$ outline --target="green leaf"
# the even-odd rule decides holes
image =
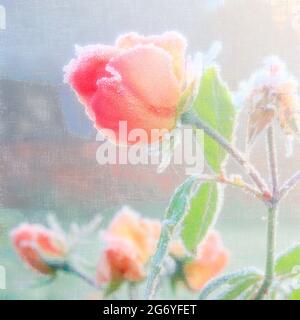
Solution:
[[[196,193],[192,196],[189,209],[184,219],[181,234],[183,242],[186,248],[192,252],[195,252],[199,243],[205,236],[210,227],[213,225],[216,220],[219,206],[218,201],[220,192],[220,188],[218,187],[216,182],[211,181],[209,182],[205,182],[200,185]]]
[[[230,285],[228,289],[224,291],[221,295],[219,295],[217,299],[220,300],[233,300],[238,298],[247,290],[254,286],[257,282],[261,280],[261,275],[257,274],[253,274],[249,273],[251,274],[246,275],[234,280],[236,280],[234,284]]]
[[[148,277],[147,285],[146,290],[146,297],[148,298],[152,295],[155,288],[157,284],[159,275],[162,267],[162,263],[164,259],[168,252],[169,242],[172,240],[174,232],[184,217],[189,207],[190,202],[190,198],[193,193],[195,185],[197,179],[194,177],[190,177],[176,189],[174,194],[171,199],[168,207],[166,211],[165,218],[163,222],[160,238],[158,243],[156,252],[151,260],[150,271]]]
[[[300,268],[300,245],[295,245],[282,254],[276,259],[275,268],[275,272],[280,275],[285,274],[287,274],[293,272],[296,268]]]
[[[210,299],[211,295],[217,292],[219,299],[228,300],[237,298],[245,291],[250,287],[262,279],[261,272],[255,268],[246,268],[248,269],[243,269],[223,276],[215,279],[208,283],[208,285],[204,288],[200,294],[199,299],[201,300]]]
[[[190,198],[195,185],[196,179],[197,181],[196,177],[191,176],[183,183],[176,189],[170,201],[168,209],[167,209],[165,218],[167,219],[171,219],[174,223],[178,223],[180,219],[181,219],[188,209],[190,201]]]
[[[204,72],[197,95],[193,103],[192,108],[199,117],[230,142],[232,140],[235,120],[235,109],[233,104],[231,95],[227,87],[220,78],[216,67],[211,67]],[[225,150],[216,142],[205,133],[204,140],[204,155],[208,164],[216,173],[220,173],[222,166],[227,154]]]

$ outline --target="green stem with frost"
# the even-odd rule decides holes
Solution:
[[[217,132],[191,112],[182,114],[181,119],[184,124],[189,124],[201,129],[221,146],[242,166],[246,174],[249,175],[260,191],[263,197],[265,192],[269,192],[266,184],[256,169],[249,163],[244,155],[240,152]],[[160,238],[155,255],[153,257],[151,263],[150,272],[147,281],[146,291],[145,295],[146,299],[153,299],[158,284],[164,258],[165,258],[168,252],[168,245],[172,238],[175,229],[179,222],[179,219],[171,221],[167,218],[164,222]]]
[[[270,175],[272,183],[272,197],[271,206],[268,210],[267,238],[267,248],[265,272],[265,276],[262,285],[258,291],[255,297],[256,300],[262,300],[267,293],[269,289],[272,284],[274,276],[274,272],[276,240],[276,231],[278,208],[278,197],[279,193],[278,186],[278,173],[277,158],[275,140],[274,133],[274,129],[272,125],[268,128],[267,137],[267,143],[268,153],[269,167]]]
[[[241,165],[247,175],[249,175],[252,180],[258,188],[262,193],[268,192],[268,188],[265,182],[259,173],[253,165],[249,162],[245,156],[216,131],[204,122],[191,112],[187,112],[182,115],[181,119],[184,124],[193,125],[199,129],[203,130],[206,134],[216,141],[222,148],[228,152],[237,163]]]
[[[274,269],[275,247],[276,234],[277,212],[277,208],[276,206],[268,209],[268,215],[267,238],[267,250],[266,263],[264,280],[255,297],[255,300],[261,300],[267,293],[272,283],[274,275]]]

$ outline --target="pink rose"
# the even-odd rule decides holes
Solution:
[[[176,119],[176,108],[181,94],[185,71],[185,56],[186,42],[184,38],[175,32],[167,32],[160,36],[145,37],[132,33],[118,37],[115,47],[102,45],[91,45],[76,49],[77,57],[71,61],[64,69],[65,73],[65,82],[69,84],[76,93],[79,99],[84,104],[87,113],[94,123],[97,129],[111,129],[116,135],[116,142],[123,143],[134,143],[135,141],[124,140],[119,134],[119,121],[126,121],[128,133],[134,129],[144,129],[148,136],[147,142],[152,143],[156,139],[151,137],[151,129],[165,129],[169,131],[175,127]]]

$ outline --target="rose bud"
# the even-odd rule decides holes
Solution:
[[[64,68],[65,74],[64,80],[71,86],[84,106],[87,113],[94,123],[96,128],[100,130],[111,140],[118,143],[131,144],[138,142],[152,143],[162,138],[159,133],[151,136],[152,129],[170,131],[176,127],[177,107],[183,88],[185,77],[185,58],[186,40],[176,32],[167,32],[160,36],[145,37],[132,33],[119,37],[114,46],[92,45],[76,49],[77,56]],[[130,132],[135,129],[142,129],[147,135],[146,141],[142,138],[138,141],[132,141],[120,128],[120,121],[126,121],[127,131]]]
[[[103,253],[99,261],[97,271],[97,282],[101,284],[109,283],[112,281],[120,281],[124,280],[133,281],[140,281],[144,279],[145,275],[145,266],[154,253],[160,233],[161,226],[158,220],[145,219],[128,207],[123,207],[117,214],[111,222],[107,230],[102,235],[102,239],[106,245]]]
[[[199,246],[197,251],[197,255],[195,259],[186,263],[183,271],[186,279],[185,279],[188,286],[191,290],[197,291],[201,289],[206,283],[216,276],[224,269],[228,262],[228,251],[224,247],[221,239],[218,233],[214,231],[211,231]]]
[[[135,246],[129,241],[121,239],[116,237],[112,237],[111,239],[107,241],[107,245],[99,261],[97,271],[97,283],[101,284],[105,284],[114,281],[119,282],[117,281],[127,280],[133,282],[137,282],[143,280],[145,276],[144,262],[139,255],[139,253]]]
[[[225,266],[228,260],[228,255],[227,251],[223,246],[219,234],[212,230],[198,247],[197,253],[196,257],[191,257],[185,248],[182,242],[178,240],[171,242],[169,246],[169,254],[175,263],[175,267],[171,274],[170,280],[174,290],[178,283],[183,282],[189,289],[197,291],[201,289],[205,284],[219,273]]]
[[[22,224],[11,231],[11,238],[16,251],[25,263],[36,271],[37,271],[43,274],[51,274],[55,272],[55,268],[47,263],[47,261],[60,261],[64,259],[67,253],[66,244],[63,236],[38,224]]]

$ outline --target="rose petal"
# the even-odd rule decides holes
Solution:
[[[146,104],[150,105],[154,112],[158,114],[163,114],[175,111],[180,95],[180,86],[172,70],[172,61],[170,55],[163,50],[152,45],[143,45],[127,50],[111,60],[108,65],[108,66],[112,72],[116,72],[121,76],[123,84],[138,98]]]
[[[254,143],[258,135],[266,128],[267,128],[274,118],[275,114],[275,110],[273,109],[268,109],[259,108],[252,110],[249,115],[248,129],[247,138],[247,145],[250,146]]]
[[[113,47],[101,45],[90,45],[83,47],[76,47],[77,58],[71,60],[64,68],[65,75],[64,76],[64,81],[72,86],[72,87],[79,97],[79,98],[83,104],[87,104],[96,91],[97,89],[97,80],[103,77],[110,76],[110,73],[106,71],[106,66],[109,60],[119,52],[119,50]]]
[[[147,37],[139,35],[136,33],[131,33],[120,36],[116,42],[117,47],[128,49],[140,44],[152,44],[165,50],[173,57],[173,66],[175,74],[178,80],[182,82],[184,77],[185,61],[185,53],[187,45],[185,38],[177,32],[167,32],[162,35],[149,36]]]
[[[151,131],[153,128],[170,130],[174,128],[175,124],[175,115],[173,110],[164,110],[164,113],[159,114],[142,100],[137,98],[117,78],[102,78],[98,83],[98,89],[91,101],[90,107],[95,117],[95,124],[97,128],[101,130],[101,128],[113,130],[117,136],[117,143],[134,143],[137,141],[128,141],[119,131],[119,127],[120,121],[126,121],[128,130],[128,132],[135,129],[143,129],[147,134],[146,141],[141,142],[150,143],[154,142],[151,138]]]

